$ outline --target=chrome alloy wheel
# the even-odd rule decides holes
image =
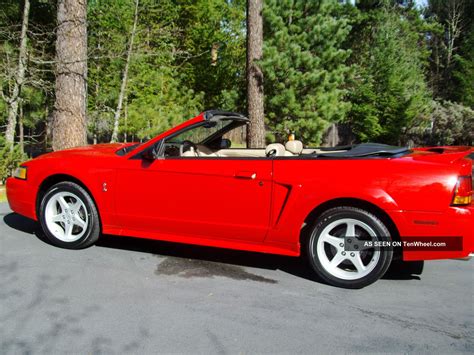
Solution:
[[[73,242],[81,238],[86,233],[88,225],[89,219],[88,213],[84,202],[76,195],[70,192],[61,191],[52,196],[47,203],[45,210],[45,217],[46,225],[50,233],[58,239],[64,242]]]
[[[343,218],[335,221],[326,226],[323,230],[317,242],[316,249],[313,244],[312,253],[316,252],[322,266],[328,273],[335,277],[345,280],[358,280],[371,273],[378,263],[380,256],[380,251],[372,249],[366,249],[362,251],[344,251],[344,237],[353,237],[357,239],[370,240],[377,238],[375,231],[365,223],[359,220],[350,218]]]

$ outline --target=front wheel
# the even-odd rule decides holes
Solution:
[[[100,228],[98,212],[92,199],[87,191],[78,184],[71,182],[60,182],[50,188],[42,198],[39,210],[39,218],[43,231],[50,242],[54,245],[65,248],[74,249],[84,248],[91,245],[97,241],[100,233]]]
[[[374,282],[384,275],[390,265],[393,251],[385,249],[365,249],[360,251],[344,250],[344,238],[349,237],[361,240],[380,241],[390,239],[390,233],[382,221],[374,215],[362,209],[347,206],[333,208],[323,213],[313,228],[307,243],[307,253],[311,265],[316,274],[329,284],[339,287],[350,288],[362,288]]]

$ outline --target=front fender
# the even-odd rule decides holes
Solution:
[[[52,184],[62,181],[71,181],[76,182],[84,187],[89,192],[97,207],[103,227],[116,226],[115,215],[115,201],[113,188],[115,183],[115,169],[97,166],[94,162],[88,160],[66,161],[52,161],[47,164],[42,163],[37,165],[31,164],[31,174],[32,176],[31,187],[34,192],[35,205],[42,192]]]

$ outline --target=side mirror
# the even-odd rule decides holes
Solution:
[[[231,143],[230,139],[226,139],[224,138],[222,139],[221,140],[220,145],[220,149],[229,149],[231,147]]]
[[[155,160],[154,149],[152,148],[150,149],[148,149],[143,152],[142,152],[141,156],[143,160],[149,161],[153,161]]]

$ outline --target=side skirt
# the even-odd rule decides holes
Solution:
[[[296,257],[300,255],[300,244],[294,244],[274,243],[270,244],[266,243],[254,243],[231,240],[223,240],[207,238],[200,236],[188,236],[156,233],[152,232],[132,230],[126,230],[118,228],[104,228],[103,233],[118,236],[125,236],[181,243],[229,249],[248,251],[290,256]]]

